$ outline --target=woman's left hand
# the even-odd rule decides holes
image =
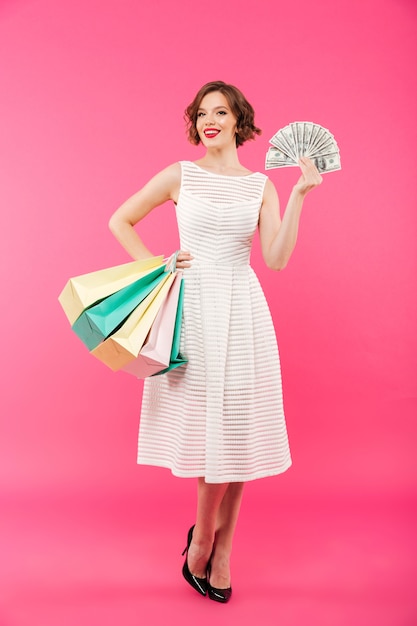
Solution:
[[[305,195],[310,191],[322,183],[322,177],[314,164],[310,158],[304,157],[299,157],[299,163],[302,173],[302,174],[294,188],[296,190],[303,195]]]

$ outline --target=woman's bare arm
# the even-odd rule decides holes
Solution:
[[[265,186],[264,196],[260,214],[259,227],[261,247],[264,260],[268,267],[278,271],[285,268],[293,252],[297,239],[299,223],[303,204],[306,194],[322,182],[322,178],[310,159],[303,157],[299,160],[302,173],[300,178],[292,191],[282,221],[279,212],[279,202],[277,193],[272,183],[269,179]]]
[[[169,200],[177,202],[180,187],[181,177],[180,163],[175,163],[157,174],[140,190],[124,202],[109,219],[109,227],[112,233],[127,252],[135,259],[140,259],[152,256],[152,254],[140,238],[134,227],[139,222],[156,207]]]

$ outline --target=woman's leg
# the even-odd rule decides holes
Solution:
[[[194,528],[192,541],[188,553],[188,566],[191,573],[197,577],[202,578],[206,576],[207,565],[211,555],[215,538],[217,514],[222,501],[229,484],[220,484],[206,483],[204,478],[198,478],[197,510],[196,523]]]
[[[205,576],[208,561],[212,556],[210,581],[213,587],[224,588],[230,587],[230,559],[233,537],[239,513],[243,490],[243,483],[218,484],[206,483],[204,478],[198,478],[198,498],[196,523],[193,534],[193,539],[188,554],[188,566],[192,574],[201,578]]]
[[[225,493],[217,513],[215,540],[211,561],[210,584],[214,587],[225,589],[231,585],[230,578],[230,559],[234,534],[239,514],[243,491],[244,483],[230,483]]]

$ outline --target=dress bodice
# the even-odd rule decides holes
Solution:
[[[181,249],[189,250],[194,257],[193,266],[200,263],[207,264],[225,263],[231,265],[248,264],[253,237],[257,227],[264,188],[267,177],[259,172],[241,176],[227,176],[210,172],[189,161],[181,161],[181,187],[176,209],[181,245]]]

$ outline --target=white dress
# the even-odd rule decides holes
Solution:
[[[268,306],[257,278],[249,263],[252,240],[257,227],[264,188],[267,177],[261,173],[232,177],[212,173],[191,162],[181,162],[182,178],[179,199],[176,207],[181,249],[190,251],[193,256],[192,267],[184,270],[184,310],[181,337],[181,350],[189,363],[166,374],[145,380],[139,431],[138,463],[169,468],[174,475],[182,477],[205,477],[206,482],[219,483],[251,480],[284,472],[291,464],[283,407],[279,357],[274,329]]]

